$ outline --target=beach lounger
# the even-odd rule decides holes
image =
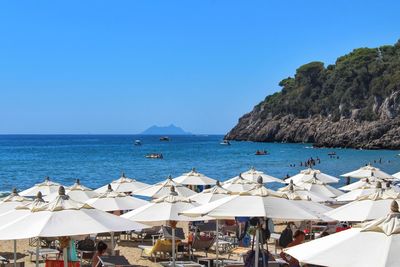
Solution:
[[[169,255],[171,254],[172,250],[172,241],[170,240],[166,240],[158,239],[153,246],[149,246],[139,245],[138,248],[142,250],[141,254],[141,258],[143,256],[152,257],[154,262],[156,262],[157,256],[164,257],[168,254]],[[175,248],[178,249],[178,245],[179,245],[181,241],[180,240],[176,240],[176,244]]]
[[[207,258],[208,256],[208,252],[210,248],[214,245],[216,238],[215,236],[195,236],[192,241],[190,245],[189,243],[189,251],[190,253],[189,258],[192,259],[194,254],[194,251],[204,251],[206,255]]]
[[[124,256],[100,256],[99,259],[99,265],[104,266],[102,267],[113,266],[132,266]]]

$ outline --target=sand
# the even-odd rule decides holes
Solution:
[[[117,242],[116,250],[119,250],[121,255],[125,256],[131,264],[138,266],[160,266],[160,265],[144,257],[141,257],[141,250],[137,246],[142,243],[137,242],[130,240],[121,240]],[[29,246],[28,240],[20,240],[17,242],[18,262],[25,262],[25,266],[35,266],[35,262],[31,262],[29,254],[28,255],[27,250],[35,250],[35,248]],[[0,241],[0,255],[11,260],[13,259],[13,241]],[[201,252],[196,252],[195,255],[199,257],[205,257],[205,253]],[[208,257],[215,257],[215,253],[208,253]],[[40,266],[44,266],[43,262]],[[32,259],[35,260],[35,255]],[[224,256],[227,257],[226,253]],[[149,242],[145,244],[150,244]]]

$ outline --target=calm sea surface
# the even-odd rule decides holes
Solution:
[[[390,173],[400,172],[400,151],[378,150],[326,149],[313,149],[310,144],[291,144],[269,143],[233,142],[231,146],[219,145],[223,136],[171,136],[170,142],[160,142],[158,136],[112,135],[0,135],[0,191],[10,191],[13,186],[21,190],[43,181],[44,177],[48,176],[53,180],[66,185],[72,184],[76,178],[80,178],[84,185],[94,188],[99,187],[119,177],[122,170],[130,177],[149,183],[154,183],[165,179],[168,175],[177,176],[195,167],[200,172],[217,179],[225,180],[247,170],[252,166],[269,174],[281,178],[287,174],[293,175],[301,170],[300,163],[310,157],[321,159],[321,163],[314,167],[326,173],[336,176],[357,168],[367,163],[377,161],[376,166]],[[143,156],[149,153],[161,153],[165,156],[163,160],[148,159]],[[261,156],[253,155],[257,149],[264,149],[269,151],[271,155]],[[327,154],[334,150],[340,159],[332,159]],[[142,139],[143,146],[134,146],[134,139]],[[296,163],[295,167],[289,166]],[[278,187],[272,184],[272,188]]]

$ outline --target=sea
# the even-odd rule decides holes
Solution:
[[[223,135],[207,135],[169,136],[170,141],[159,141],[160,136],[118,135],[0,135],[0,191],[4,193],[11,191],[13,187],[22,190],[42,181],[47,175],[52,180],[67,186],[73,184],[78,177],[83,185],[93,188],[97,188],[119,178],[123,171],[127,177],[133,178],[151,184],[164,180],[170,175],[175,177],[189,171],[193,168],[210,177],[223,181],[239,174],[253,167],[275,177],[282,178],[288,175],[294,175],[306,167],[299,164],[311,158],[319,160],[314,168],[331,175],[338,177],[343,173],[351,171],[369,163],[391,174],[400,171],[400,151],[390,150],[361,150],[351,149],[313,148],[312,144],[302,143],[293,144],[283,143],[231,142],[230,146],[220,144],[223,139]],[[149,159],[144,156],[150,153],[163,153],[163,159]],[[268,155],[255,155],[256,150],[268,150]],[[134,146],[135,140],[141,140],[142,146]],[[266,185],[274,189],[282,185],[276,184]],[[336,186],[344,185],[343,178]],[[329,156],[332,152],[336,153],[335,157]]]

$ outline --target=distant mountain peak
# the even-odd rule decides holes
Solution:
[[[141,134],[146,135],[191,135],[191,133],[189,132],[184,131],[181,127],[175,126],[172,122],[170,125],[166,126],[160,126],[154,125],[150,127],[141,133]]]

